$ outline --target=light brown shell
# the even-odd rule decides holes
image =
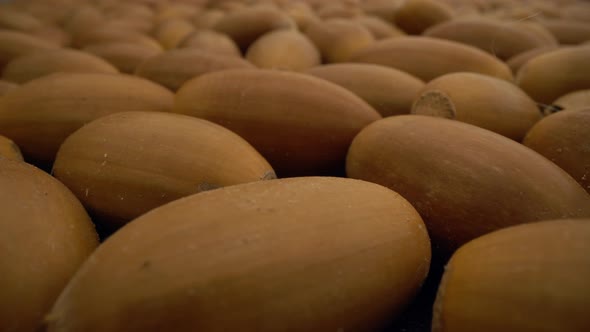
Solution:
[[[69,188],[92,213],[99,216],[101,221],[117,227],[152,209],[171,201],[198,192],[235,184],[275,178],[273,169],[258,152],[239,136],[224,128],[208,121],[177,114],[154,112],[124,112],[109,115],[93,121],[70,135],[61,146],[56,158],[52,173]]]
[[[590,104],[585,109],[559,112],[551,115],[545,118],[534,126],[528,133],[523,143],[530,148],[549,159],[566,171],[575,179],[576,179],[585,190],[590,194]]]
[[[551,20],[542,20],[538,22],[547,29],[556,37],[560,44],[567,44],[574,45],[583,43],[590,40],[590,22],[584,22],[567,19],[553,19]]]
[[[18,87],[18,84],[12,83],[14,82],[9,82],[0,80],[0,97],[1,97],[10,91],[13,90]]]
[[[2,217],[0,219],[0,247],[0,284],[2,288],[0,299],[0,330],[20,332],[37,331],[43,320],[62,290],[78,268],[98,245],[98,237],[91,221],[79,202],[65,186],[46,173],[23,162],[10,160],[0,156],[0,209]]]
[[[522,66],[527,62],[535,57],[539,56],[543,54],[551,52],[558,49],[560,46],[545,46],[547,47],[542,47],[523,52],[512,57],[505,62],[511,68],[512,72],[516,75]]]
[[[110,63],[123,73],[130,74],[135,73],[137,67],[147,59],[162,53],[162,50],[136,43],[128,42],[103,42],[105,43],[92,44],[84,47],[84,51],[102,58]]]
[[[590,329],[586,308],[590,305],[590,290],[588,283],[590,272],[590,219],[544,221],[516,226],[500,230],[471,241],[458,250],[447,265],[434,307],[432,332],[456,332],[479,331],[484,332],[511,331],[584,332]]]
[[[27,160],[45,167],[52,163],[59,147],[66,137],[86,123],[104,115],[125,111],[170,111],[174,95],[163,87],[144,79],[127,75],[72,73],[57,73],[34,80],[11,91],[0,99],[0,132],[18,144]]]
[[[255,68],[252,64],[241,58],[230,56],[219,55],[211,52],[203,51],[196,49],[177,49],[164,52],[148,59],[138,66],[135,74],[160,84],[174,91],[178,90],[185,82],[204,74],[221,70],[243,68]]]
[[[571,109],[575,109],[590,108],[590,89],[583,90],[577,90],[564,95],[555,100],[553,104],[567,110]]]
[[[330,19],[330,20],[311,23],[305,32],[309,39],[314,43],[321,54],[324,61],[328,63],[342,62],[346,62],[358,52],[365,49],[374,43],[375,39],[368,29],[358,22],[341,19]]]
[[[275,180],[232,186],[187,197],[154,210],[131,222],[105,242],[79,271],[61,295],[47,319],[48,331],[82,331],[155,331],[163,328],[167,331],[241,331],[246,327],[260,332],[281,331],[375,331],[395,317],[416,292],[427,273],[430,261],[430,246],[423,222],[412,206],[399,195],[380,186],[350,179],[313,177]]]
[[[572,91],[590,88],[590,76],[587,69],[590,68],[590,46],[579,46],[563,48],[534,57],[523,65],[516,76],[517,84],[536,101],[545,104],[549,104],[559,97]]]
[[[425,31],[422,35],[430,37],[451,40],[476,47],[493,55],[503,60],[506,60],[516,55],[527,51],[533,49],[545,46],[557,46],[556,41],[550,43],[530,32],[508,22],[488,19],[481,17],[457,19],[445,22],[434,26]]]
[[[500,228],[522,223],[551,219],[590,217],[590,197],[578,183],[559,167],[542,156],[517,142],[487,130],[456,121],[428,116],[402,115],[377,121],[363,129],[352,142],[347,159],[347,176],[373,182],[389,187],[402,195],[415,207],[424,219],[437,252],[445,257],[461,245],[477,237]]]
[[[379,114],[364,101],[347,90],[327,81],[307,75],[288,72],[257,69],[227,70],[203,75],[186,83],[176,94],[175,111],[209,120],[230,129],[244,138],[258,150],[271,164],[279,176],[314,175],[330,173],[336,169],[342,168],[346,152],[353,137],[366,125],[380,118]]]
[[[13,141],[1,135],[0,136],[0,158],[4,158],[17,161],[23,161],[23,158],[19,148]]]
[[[207,51],[222,55],[228,55],[241,57],[241,52],[238,46],[231,38],[224,34],[211,30],[197,30],[190,34],[180,43],[179,48],[195,48],[203,51]]]
[[[437,78],[431,81],[418,93],[418,97],[415,101],[412,108],[412,114],[437,116],[472,124],[485,129],[490,130],[519,142],[523,139],[529,129],[542,118],[536,103],[523,91],[512,83],[489,76],[473,73],[452,73]]]
[[[408,34],[418,35],[428,28],[435,25],[452,19],[454,15],[451,7],[443,2],[434,0],[406,0],[401,2],[399,6],[394,13],[394,23]]]
[[[0,30],[0,71],[9,62],[15,58],[23,55],[49,49],[56,49],[60,47],[53,43],[24,33],[6,30]]]
[[[294,21],[284,13],[276,9],[261,7],[251,7],[229,13],[218,20],[213,27],[214,30],[229,35],[237,44],[244,53],[252,43],[260,36],[270,31],[278,29],[294,29],[296,26]]]
[[[195,29],[195,28],[189,21],[180,19],[170,19],[172,20],[163,21],[156,27],[153,35],[165,49],[169,50],[170,49],[177,48],[183,40],[187,38]]]
[[[426,37],[409,37],[398,37],[377,42],[360,52],[350,60],[354,62],[370,63],[388,66],[407,72],[427,82],[439,76],[454,72],[474,72],[489,75],[511,81],[513,77],[509,67],[501,61],[488,53],[471,46],[451,41]]]
[[[16,58],[7,64],[2,74],[2,79],[20,84],[22,84],[37,78],[59,72],[80,73],[96,73],[115,74],[120,72],[113,65],[98,57],[84,52],[71,49],[59,49],[37,52],[33,53]]]
[[[392,24],[377,16],[363,15],[355,19],[369,30],[376,40],[402,36],[407,34]]]
[[[272,31],[258,38],[248,49],[246,55],[246,59],[255,65],[261,68],[301,71],[320,64],[321,62],[321,55],[315,46],[307,37],[296,30],[279,30]]]
[[[346,88],[360,97],[368,103],[384,117],[409,113],[413,102],[418,95],[418,93],[426,84],[419,79],[402,71],[388,67],[370,64],[352,63],[342,63],[340,64],[332,64],[315,67],[307,71],[307,73],[326,80]]]

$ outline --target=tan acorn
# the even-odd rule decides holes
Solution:
[[[0,239],[3,248],[0,252],[0,284],[2,288],[0,299],[0,330],[22,332],[39,330],[46,315],[65,286],[80,266],[98,245],[98,236],[90,219],[80,203],[66,187],[48,174],[24,162],[11,160],[0,156],[0,211],[2,211]]]
[[[280,177],[306,175],[330,174],[343,168],[345,155],[352,138],[366,125],[380,118],[379,114],[369,105],[351,92],[334,84],[312,76],[290,72],[255,69],[232,69],[206,74],[188,82],[176,93],[175,111],[215,122],[237,133],[255,147],[269,162]]]
[[[94,55],[71,49],[58,49],[32,53],[16,58],[7,64],[2,74],[2,79],[20,84],[25,83],[34,79],[55,73],[61,72],[78,73],[96,73],[115,74],[120,72],[117,69],[106,61]]]
[[[590,219],[544,221],[509,227],[478,238],[461,247],[447,264],[434,306],[432,332],[484,331],[538,331],[557,332],[561,331],[584,332],[590,327],[585,309],[590,303],[590,290],[587,281],[590,277],[590,262],[587,253],[590,249]]]
[[[244,59],[233,56],[223,56],[213,53],[190,48],[188,49],[179,49],[167,51],[146,60],[136,68],[136,75],[140,76],[158,83],[174,91],[178,90],[183,84],[189,80],[197,77],[206,73],[228,69],[237,68],[254,68],[254,66]]]
[[[397,192],[408,200],[423,217],[434,245],[434,251],[438,256],[447,257],[456,249],[472,239],[503,227],[540,220],[590,217],[590,196],[570,175],[541,155],[517,142],[490,131],[458,121],[419,115],[402,115],[377,121],[366,127],[355,138],[347,155],[347,176],[381,184]]]
[[[255,65],[260,68],[277,69],[300,71],[319,65],[321,62],[321,55],[315,46],[307,37],[296,30],[277,30],[266,34],[257,39],[248,49],[246,55],[246,59]]]
[[[62,142],[73,132],[85,124],[99,117],[113,113],[125,111],[170,111],[173,103],[173,94],[163,87],[142,78],[119,74],[77,73],[57,73],[34,80],[22,85],[0,98],[0,133],[14,141],[21,149],[26,160],[44,167],[51,165]]]
[[[512,74],[508,66],[498,59],[488,53],[474,47],[455,42],[427,37],[418,37],[408,36],[406,37],[398,37],[377,42],[361,51],[350,60],[354,62],[378,64],[395,68],[413,75],[427,82],[439,76],[454,72],[474,72],[488,75],[512,81]]]
[[[311,177],[264,181],[227,187],[186,197],[156,209],[134,220],[112,236],[88,259],[57,300],[46,320],[47,331],[82,331],[94,332],[153,331],[164,327],[168,331],[235,331],[253,328],[260,332],[283,331],[377,331],[400,312],[418,290],[429,269],[430,259],[429,239],[421,218],[412,206],[399,195],[378,185],[350,179]]]

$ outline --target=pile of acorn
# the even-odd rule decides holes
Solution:
[[[589,332],[590,320],[590,2],[576,0],[72,0],[0,0],[0,332],[133,332],[137,331],[262,332],[521,332]]]

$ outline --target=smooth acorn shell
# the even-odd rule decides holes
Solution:
[[[474,73],[452,73],[437,78],[429,82],[418,94],[412,108],[412,114],[437,116],[468,123],[494,132],[520,142],[532,126],[542,118],[536,103],[523,91],[513,84],[493,77]]]
[[[301,71],[321,64],[321,55],[315,46],[307,37],[296,30],[279,30],[272,31],[258,38],[248,49],[246,55],[246,59],[255,65],[260,68]]]
[[[395,25],[399,27],[408,34],[419,35],[425,30],[430,27],[452,19],[454,15],[452,8],[443,2],[432,0],[405,0],[399,4],[399,6],[394,13],[394,18]]]
[[[232,56],[223,56],[210,52],[193,49],[178,49],[165,52],[148,59],[138,66],[136,71],[136,75],[150,80],[160,84],[174,91],[178,90],[185,82],[204,74],[227,69],[250,68],[255,68],[252,64],[243,59]]]
[[[307,71],[307,73],[326,80],[341,86],[351,91],[363,99],[368,103],[384,117],[409,113],[413,102],[417,97],[419,92],[425,85],[423,81],[411,75],[396,69],[372,64],[350,63],[341,63],[339,64],[332,64],[315,67]]]
[[[427,82],[439,76],[454,72],[475,72],[512,81],[512,74],[509,67],[497,58],[477,48],[457,42],[427,37],[397,37],[390,39],[379,41],[361,51],[350,60],[354,62],[378,64],[395,68],[409,73]]]
[[[13,141],[1,135],[0,136],[0,158],[4,158],[12,160],[21,161],[23,161],[23,158],[19,148]]]
[[[40,52],[37,52],[19,57],[7,64],[2,74],[2,79],[20,84],[25,83],[34,79],[58,72],[81,73],[96,73],[115,74],[120,72],[114,66],[102,59],[94,55],[79,51],[70,49],[59,49]]]
[[[539,56],[543,54],[551,52],[558,49],[560,46],[546,46],[544,47],[536,48],[531,50],[520,53],[506,60],[506,63],[511,69],[514,74],[517,74],[521,67],[527,62],[535,57]]]
[[[256,69],[228,70],[203,75],[186,83],[176,94],[175,112],[202,118],[219,124],[235,132],[244,138],[258,150],[271,164],[279,176],[331,174],[334,170],[343,168],[346,152],[354,136],[366,125],[380,118],[379,114],[364,101],[347,90],[327,81],[306,75],[289,72]]]
[[[369,30],[376,40],[397,37],[406,35],[406,33],[401,30],[388,22],[376,16],[363,15],[355,20],[360,23]]]
[[[463,244],[477,237],[500,228],[522,223],[551,219],[590,217],[590,197],[578,183],[559,167],[534,151],[512,140],[487,130],[453,120],[417,115],[402,115],[377,121],[363,129],[355,138],[350,148],[347,159],[347,176],[373,182],[389,187],[407,199],[424,218],[436,252],[444,257]]]
[[[185,20],[177,19],[168,20],[161,23],[155,28],[154,36],[166,50],[177,48],[185,38],[189,36],[196,28],[189,22]]]
[[[478,238],[466,244],[456,252],[446,267],[434,307],[432,332],[493,331],[542,331],[555,332],[562,331],[583,332],[590,329],[590,323],[585,309],[590,305],[590,288],[587,283],[590,278],[590,259],[587,254],[590,250],[590,219],[544,221],[509,227]]]
[[[549,20],[542,20],[538,22],[551,32],[562,45],[564,44],[575,45],[583,43],[590,40],[590,24],[588,21],[584,22],[565,19],[551,19]]]
[[[394,192],[377,185],[350,179],[313,177],[275,180],[232,186],[190,196],[154,210],[131,222],[110,238],[90,257],[58,299],[47,319],[48,331],[153,331],[165,327],[166,331],[233,331],[254,329],[258,331],[374,331],[396,316],[421,285],[429,269],[430,251],[428,236],[420,216],[408,202]]]
[[[197,30],[190,34],[180,43],[179,48],[194,48],[215,53],[221,55],[225,55],[241,57],[241,51],[237,45],[229,36],[212,30]]]
[[[586,68],[590,68],[590,46],[573,47],[561,48],[551,52],[540,55],[528,61],[525,65],[521,67],[516,77],[516,83],[536,101],[545,104],[549,104],[559,97],[572,91],[590,88],[590,77],[587,73]]]
[[[0,80],[0,97],[1,97],[10,91],[16,89],[18,86],[19,85],[12,82],[8,82],[6,81]]]
[[[162,50],[140,44],[128,42],[105,42],[103,43],[91,44],[82,49],[86,52],[102,58],[110,63],[123,73],[130,74],[135,73],[137,67],[147,59],[162,53]]]
[[[0,99],[0,132],[18,144],[27,160],[45,167],[52,163],[60,145],[70,134],[88,122],[105,115],[125,111],[170,111],[173,105],[173,94],[163,87],[142,78],[119,74],[57,73],[31,81],[11,91]]]
[[[64,185],[43,171],[21,161],[14,161],[0,156],[0,228],[0,242],[2,246],[0,253],[0,284],[2,288],[0,299],[0,330],[22,332],[38,330],[44,318],[61,292],[78,268],[98,245],[98,237],[91,221],[80,203]]]
[[[527,51],[533,49],[546,46],[557,46],[556,42],[550,43],[543,39],[539,38],[534,34],[508,22],[504,22],[499,20],[492,20],[480,17],[476,18],[468,18],[451,20],[434,26],[424,32],[423,35],[430,37],[451,40],[476,47],[493,55],[503,60],[506,60],[516,55]]]
[[[7,30],[0,30],[0,71],[9,62],[15,58],[27,54],[50,49],[56,49],[60,47],[55,44],[30,35],[25,33]]]
[[[115,226],[119,226],[154,208],[179,198],[198,192],[236,184],[274,178],[274,171],[262,156],[242,138],[222,127],[207,121],[183,115],[157,112],[124,112],[106,116],[89,123],[69,136],[61,146],[56,158],[52,173],[69,188],[92,213],[100,216],[102,221]]]
[[[590,194],[590,104],[585,109],[559,112],[551,115],[545,118],[531,128],[524,140],[524,144],[552,161],[576,179],[585,190]]]
[[[346,62],[359,52],[365,49],[374,43],[375,39],[369,30],[360,23],[351,20],[337,19],[331,19],[331,20],[315,22],[310,24],[305,32],[309,39],[314,43],[321,54],[324,62],[329,63]]]
[[[257,38],[270,31],[278,29],[294,29],[296,25],[292,19],[284,13],[278,10],[271,8],[255,7],[245,9],[229,13],[222,17],[214,24],[213,29],[229,36],[234,40],[241,50],[245,52],[248,48]]]
[[[553,104],[567,110],[572,109],[590,108],[590,89],[586,89],[582,90],[577,90],[569,93],[560,97],[553,102]]]

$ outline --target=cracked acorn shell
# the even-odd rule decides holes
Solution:
[[[567,173],[544,157],[521,144],[493,132],[462,122],[429,116],[411,115],[401,115],[376,121],[361,131],[355,138],[348,153],[347,162],[347,176],[373,182],[389,187],[407,199],[423,217],[429,231],[435,250],[444,257],[466,242],[484,234],[507,226],[540,220],[590,217],[590,195]]]
[[[275,178],[274,171],[268,163],[256,150],[240,137],[227,129],[208,121],[178,114],[154,112],[123,112],[102,117],[82,127],[67,138],[58,151],[52,173],[74,193],[90,212],[112,228],[116,228],[150,210],[166,203],[198,192],[235,184]]]
[[[493,77],[474,73],[452,73],[437,78],[429,82],[420,92],[412,107],[412,114],[437,116],[472,124],[497,133],[520,142],[532,126],[542,118],[536,103],[523,91],[513,84]]]
[[[186,197],[151,211],[128,224],[103,243],[79,270],[56,302],[46,321],[48,331],[151,331],[164,329],[168,331],[297,331],[374,331],[399,313],[417,291],[429,270],[430,250],[428,235],[419,214],[404,198],[388,189],[374,184],[351,179],[311,177],[264,181],[227,187]]]
[[[478,238],[466,244],[455,253],[446,267],[434,307],[432,332],[462,332],[479,331],[484,332],[511,331],[584,332],[590,329],[587,309],[590,305],[590,259],[587,253],[590,252],[590,219],[544,221],[509,227]]]
[[[205,74],[186,83],[176,94],[175,112],[205,119],[219,124],[233,131],[245,139],[266,158],[280,177],[291,176],[332,174],[343,169],[346,152],[354,136],[365,126],[381,117],[371,106],[348,90],[327,81],[308,75],[290,72],[258,69],[234,69]]]
[[[73,132],[88,122],[105,115],[125,111],[170,111],[173,105],[173,94],[163,87],[144,79],[128,75],[116,74],[82,73],[58,73],[36,79],[18,87],[0,98],[0,133],[13,140],[21,149],[25,158],[29,161],[44,167],[51,165],[62,142]]]
[[[98,237],[90,219],[80,203],[64,185],[46,173],[24,162],[10,160],[0,156],[0,229],[0,247],[0,284],[2,291],[0,298],[0,330],[5,331],[22,332],[37,331],[43,319],[61,292],[78,268],[98,245]]]

